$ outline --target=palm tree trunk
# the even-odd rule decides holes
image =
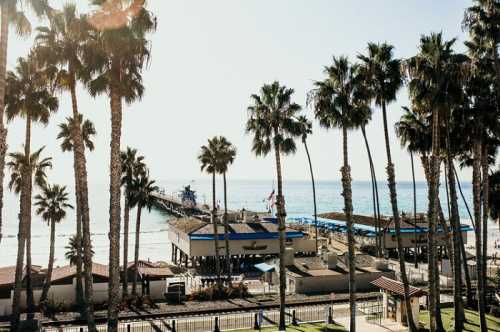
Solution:
[[[387,157],[387,167],[388,183],[390,194],[390,198],[395,226],[396,237],[397,241],[398,255],[400,265],[401,275],[404,291],[404,298],[406,310],[408,326],[410,332],[414,332],[417,331],[413,317],[413,316],[409,294],[409,284],[406,269],[403,251],[403,246],[401,240],[401,234],[400,217],[397,202],[397,195],[395,175],[394,165],[392,161],[388,128],[387,121],[387,114],[385,102],[383,102],[382,105],[386,151]]]
[[[352,203],[352,197],[351,176],[348,155],[348,138],[347,127],[342,127],[343,145],[343,166],[341,170],[343,191],[342,194],[344,198],[344,212],[346,217],[348,244],[348,257],[349,279],[349,293],[350,315],[350,327],[349,331],[356,331],[356,294],[355,271],[356,271],[355,262],[356,256],[355,256],[353,224],[352,219],[353,208]]]
[[[450,200],[450,222],[452,226],[453,236],[454,262],[454,310],[455,328],[457,331],[461,331],[465,320],[463,303],[462,298],[462,282],[461,284],[462,276],[461,262],[460,243],[460,237],[462,236],[458,206],[458,199],[456,190],[455,177],[453,170],[453,161],[448,148],[447,165],[447,171]]]
[[[226,172],[223,172],[223,176],[224,198],[224,233],[225,249],[227,269],[228,276],[227,281],[230,288],[231,288],[232,284],[231,277],[232,279],[232,268],[230,252],[229,243],[229,231],[228,218],[227,195],[227,185]]]
[[[20,304],[22,285],[22,281],[24,265],[25,244],[26,240],[26,233],[24,219],[23,215],[24,215],[23,207],[25,199],[25,193],[21,190],[20,201],[19,226],[18,227],[18,243],[15,276],[13,298],[12,306],[11,323],[11,331],[17,331],[18,329],[20,318]]]
[[[479,138],[475,138],[473,144],[473,194],[475,225],[476,266],[477,268],[477,296],[481,331],[487,331],[485,315],[485,303],[483,302],[484,280],[482,280],[482,235],[481,229],[482,225],[481,218],[481,141]]]
[[[124,213],[124,229],[123,252],[123,286],[122,291],[124,299],[128,294],[128,242],[129,230],[129,216],[130,210],[127,190],[125,187]]]
[[[414,231],[415,251],[415,268],[418,268],[418,248],[417,225],[417,208],[416,187],[415,172],[414,161],[413,152],[410,151],[411,166],[412,172],[413,194],[413,205],[414,225],[415,223],[414,227],[415,233]]]
[[[76,211],[76,238],[77,244],[76,273],[77,277],[76,284],[76,294],[77,302],[79,306],[82,313],[84,313],[84,302],[83,291],[82,276],[83,278],[82,269],[82,229],[82,223],[80,195],[80,182],[78,178],[78,174],[76,153],[73,153],[73,163],[74,169],[75,189]]]
[[[467,305],[471,307],[473,299],[473,294],[471,281],[466,252],[464,242],[462,236],[459,237],[460,249],[460,253],[463,258],[462,263],[465,277],[466,289]],[[470,218],[472,225],[474,225],[474,221],[466,199],[463,193],[458,175],[453,164],[453,170],[459,190],[461,196]]]
[[[122,111],[122,103],[120,93],[117,84],[120,78],[118,65],[115,59],[113,65],[114,77],[119,79],[111,87],[111,145],[110,168],[110,217],[109,221],[110,225],[109,236],[110,247],[109,258],[108,308],[108,332],[117,332],[118,328],[118,307],[120,300],[119,294],[120,282],[120,264],[119,260],[120,250],[120,221],[121,171],[120,145],[121,133]]]
[[[436,244],[435,235],[437,231],[437,223],[440,218],[439,208],[440,204],[439,199],[440,158],[440,131],[440,124],[439,111],[434,109],[432,121],[432,154],[430,164],[428,196],[429,205],[428,210],[428,244],[429,266],[428,268],[430,288],[429,301],[430,323],[431,331],[443,331],[441,315],[439,304],[439,276],[437,260]]]
[[[2,239],[2,234],[3,216],[2,212],[3,208],[3,186],[4,178],[5,160],[7,149],[7,129],[4,124],[5,91],[6,85],[6,67],[8,43],[9,21],[8,2],[3,1],[0,8],[1,12],[0,43],[0,243]]]
[[[93,295],[92,254],[92,249],[90,227],[90,215],[88,199],[88,187],[86,163],[85,148],[81,131],[81,125],[79,121],[78,103],[77,102],[75,76],[72,70],[70,69],[72,80],[70,86],[70,90],[72,102],[72,107],[73,117],[75,124],[72,129],[72,133],[74,145],[73,151],[76,162],[76,172],[75,176],[79,187],[79,192],[77,197],[79,201],[82,231],[83,257],[83,264],[85,309],[84,312],[89,332],[96,332],[94,313]]]
[[[222,290],[221,271],[219,251],[218,227],[217,218],[216,196],[215,171],[213,171],[212,176],[212,220],[214,236],[215,261],[216,267],[216,272],[218,292]]]
[[[23,212],[24,210],[24,222],[26,234],[26,297],[28,318],[31,318],[34,311],[34,303],[32,281],[31,245],[31,215],[32,193],[32,173],[30,155],[31,157],[31,151],[30,147],[31,139],[31,115],[29,111],[26,118],[25,157],[25,165],[23,171],[23,190],[25,191]]]
[[[376,223],[375,227],[376,229],[376,239],[377,255],[379,258],[382,257],[382,252],[385,248],[385,244],[383,247],[382,244],[380,230],[380,212],[379,205],[378,188],[376,176],[374,169],[373,161],[370,148],[367,137],[366,133],[366,129],[364,125],[361,128],[368,156],[371,176],[372,186],[373,205],[374,211],[374,216]]]
[[[316,254],[317,256],[319,252],[318,237],[318,226],[317,213],[317,209],[316,192],[314,175],[311,158],[306,140],[304,138],[303,142],[305,149],[308,161],[309,166],[312,185],[313,199],[314,218],[315,228],[315,244]]]
[[[483,281],[483,302],[486,306],[486,294],[488,287],[487,269],[488,253],[488,247],[487,243],[488,237],[488,229],[489,207],[489,176],[488,153],[488,148],[487,143],[483,140],[482,149],[481,163],[482,173],[482,189],[483,207],[482,211],[483,215],[482,222],[483,222],[482,229],[483,234],[482,235],[482,273],[481,277]]]
[[[281,151],[280,146],[276,139],[278,132],[277,127],[274,130],[274,141],[275,155],[277,178],[277,182],[278,192],[276,204],[277,204],[277,213],[279,237],[279,289],[280,303],[279,326],[279,331],[285,331],[286,329],[285,313],[286,301],[286,274],[284,256],[285,258],[285,248],[286,226],[285,224],[286,212],[284,204],[281,163]]]
[[[46,302],[47,300],[49,289],[51,285],[51,281],[53,269],[54,258],[54,254],[55,248],[54,250],[55,238],[55,220],[51,220],[50,223],[50,243],[49,256],[48,267],[45,281],[40,299],[41,304]]]
[[[139,271],[138,272],[139,262],[139,256],[140,240],[140,236],[141,218],[142,208],[141,204],[137,204],[137,216],[136,223],[135,238],[134,261],[134,272],[132,290],[132,295],[136,297],[137,295],[137,282]],[[144,293],[144,290],[141,291]]]

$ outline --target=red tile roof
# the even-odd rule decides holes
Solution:
[[[383,276],[371,282],[371,284],[376,286],[382,289],[403,297],[404,295],[404,288],[402,282],[385,277]],[[409,285],[409,297],[419,297],[425,295],[425,291],[419,288]]]
[[[76,266],[72,266],[68,265],[63,267],[54,268],[51,280],[52,282],[76,276]],[[92,270],[92,274],[105,278],[109,278],[109,266],[97,263],[93,263]]]
[[[9,267],[4,267],[0,268],[0,286],[5,286],[14,284],[15,272],[16,267],[14,266],[7,266]]]

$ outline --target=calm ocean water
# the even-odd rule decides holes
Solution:
[[[90,184],[91,229],[96,262],[106,263],[108,259],[108,220],[109,198],[107,184]],[[144,212],[141,224],[141,255],[142,259],[161,260],[167,261],[170,256],[170,247],[167,237],[167,220],[171,217],[158,211]],[[266,207],[265,199],[273,189],[273,180],[267,181],[229,181],[228,186],[228,202],[230,210],[244,208],[257,211],[264,211]],[[15,264],[17,247],[18,207],[19,198],[6,191],[3,238],[0,248],[0,266]],[[288,215],[311,215],[313,211],[311,181],[288,181],[284,185]],[[343,199],[341,195],[341,183],[337,181],[318,181],[317,187],[318,212],[341,211],[343,207]],[[47,265],[49,242],[49,227],[37,215],[32,219],[33,264]],[[75,221],[74,212],[70,211],[66,219],[56,226],[56,265],[65,265],[64,252],[69,238],[75,231]],[[190,184],[197,192],[199,203],[211,202],[211,182],[207,179],[194,181],[179,180],[173,181],[162,181],[158,184],[168,192],[178,192],[185,185]],[[367,182],[353,182],[353,200],[355,213],[364,214],[373,214],[371,184]],[[409,212],[413,211],[413,190],[411,182],[398,182],[398,202],[400,210]],[[427,209],[427,201],[426,184],[421,182],[417,184],[417,211],[424,213]],[[379,183],[381,210],[383,214],[391,214],[388,196],[388,191],[385,183]],[[135,211],[131,211],[131,225],[130,248],[134,247]],[[489,228],[490,238],[499,238],[498,226],[491,222]],[[468,223],[468,215],[463,203],[460,200],[460,213],[464,223]],[[471,203],[471,185],[463,183],[463,187],[467,200]],[[218,195],[222,202],[222,185],[218,183]],[[446,214],[446,202],[443,198],[442,203]],[[133,251],[129,249],[130,259],[132,259]],[[444,187],[442,191],[444,199]]]

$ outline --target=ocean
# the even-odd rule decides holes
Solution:
[[[154,261],[168,261],[170,257],[170,245],[168,241],[167,221],[172,217],[157,210],[148,211],[144,210],[141,222],[140,255],[142,259]],[[94,260],[104,264],[108,261],[109,245],[107,234],[109,227],[109,195],[107,185],[102,183],[89,183],[89,201],[91,212],[91,229],[93,246],[95,253]],[[228,207],[235,210],[243,208],[255,211],[266,211],[266,199],[275,185],[273,181],[258,181],[234,180],[228,179]],[[6,190],[5,199],[3,237],[0,247],[0,266],[6,266],[15,264],[17,249],[17,235],[19,203],[18,197]],[[287,212],[289,216],[304,215],[311,216],[313,212],[312,190],[310,181],[285,181],[284,188]],[[342,189],[340,181],[318,181],[316,184],[318,212],[342,211],[343,207]],[[33,215],[32,222],[32,264],[46,266],[48,261],[49,241],[49,227],[39,216]],[[68,263],[64,257],[69,237],[76,232],[74,211],[68,211],[67,217],[56,226],[55,265],[62,266]],[[168,193],[178,193],[188,183],[197,193],[199,203],[211,203],[211,182],[208,178],[199,180],[183,180],[161,181],[157,184]],[[360,214],[373,214],[371,183],[357,181],[352,184],[354,212]],[[399,210],[411,213],[413,209],[413,186],[411,182],[397,182]],[[425,182],[417,182],[417,212],[427,212],[427,190]],[[378,186],[382,214],[391,215],[387,184],[381,181]],[[135,223],[135,209],[130,213],[129,260],[133,259]],[[490,243],[499,237],[498,225],[490,221],[488,232]],[[459,205],[462,222],[470,224],[468,213],[461,199]],[[471,185],[463,182],[462,186],[467,200],[471,208]],[[445,189],[443,184],[441,189],[443,210],[447,215]],[[222,183],[217,182],[217,199],[223,202]]]

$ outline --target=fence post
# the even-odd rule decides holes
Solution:
[[[172,332],[176,332],[176,321],[174,320],[172,320]]]
[[[127,324],[127,332],[130,332],[131,330],[130,324]]]
[[[217,317],[215,317],[215,321],[214,332],[220,332],[219,325],[219,318]]]
[[[294,308],[292,311],[292,325],[297,326],[298,324],[296,318],[296,311]]]
[[[83,328],[84,327],[80,327],[79,331],[82,332],[84,331]]]
[[[331,305],[330,307],[329,305],[328,318],[328,324],[333,324],[332,309]]]
[[[254,330],[259,330],[258,316],[256,312],[254,315]]]

